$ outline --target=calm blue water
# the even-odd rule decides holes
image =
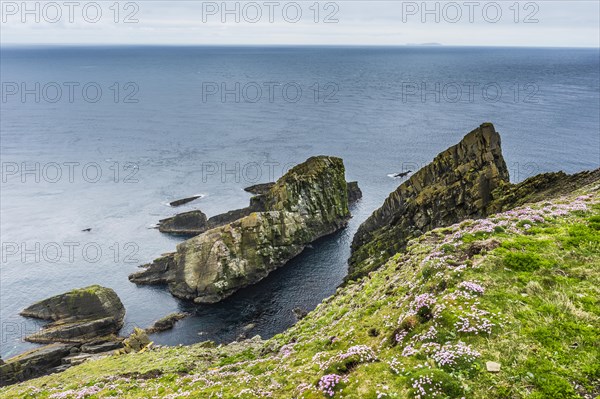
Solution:
[[[152,337],[160,344],[190,343],[210,339],[222,342],[235,339],[249,323],[256,325],[247,335],[273,336],[293,323],[292,307],[311,309],[333,292],[346,274],[350,240],[359,225],[399,183],[386,174],[420,166],[484,121],[493,121],[502,136],[504,154],[515,182],[539,172],[561,170],[572,172],[600,166],[599,50],[417,47],[383,48],[244,48],[226,47],[18,48],[4,47],[1,52],[2,102],[0,120],[3,177],[1,193],[1,236],[3,255],[0,271],[1,356],[5,358],[35,346],[21,340],[41,324],[17,316],[19,311],[33,302],[71,289],[97,283],[115,289],[127,307],[125,334],[135,326],[145,327],[171,311],[186,310],[195,315],[178,323],[175,329]],[[178,212],[198,208],[211,215],[248,204],[249,196],[242,187],[278,178],[293,164],[320,153],[343,157],[349,180],[358,180],[365,196],[352,210],[354,217],[347,229],[322,240],[263,281],[214,306],[193,306],[175,299],[162,287],[137,287],[126,278],[137,266],[173,249],[181,239],[165,236],[150,227],[158,220]],[[204,193],[203,198],[175,210],[166,205],[169,200]],[[221,82],[231,91],[221,101]],[[235,82],[240,84],[236,103]]]

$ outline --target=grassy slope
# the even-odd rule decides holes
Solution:
[[[600,392],[600,193],[588,187],[567,198],[534,204],[482,220],[470,221],[430,232],[410,243],[405,253],[395,255],[385,266],[359,281],[340,289],[294,327],[268,341],[248,341],[217,348],[204,348],[200,345],[159,349],[139,354],[116,356],[82,364],[60,374],[37,379],[0,390],[0,397],[72,397],[251,398],[255,397],[316,398],[329,397],[332,392],[335,398],[522,398],[595,398]],[[485,364],[488,360],[501,363],[500,373],[487,372]],[[321,378],[332,373],[329,380],[338,381],[332,389],[318,385]]]

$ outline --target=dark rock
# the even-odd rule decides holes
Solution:
[[[349,204],[351,204],[357,201],[362,198],[362,192],[358,185],[358,182],[354,181],[353,182],[349,182],[347,183],[348,193],[348,200]]]
[[[243,287],[257,282],[301,252],[312,241],[345,227],[350,216],[348,208],[348,192],[343,163],[339,158],[321,156],[312,158],[293,168],[272,187],[267,194],[254,197],[251,201],[251,210],[232,216],[235,220],[209,230],[178,245],[175,253],[168,254],[145,266],[145,270],[130,275],[130,281],[141,284],[166,284],[173,295],[200,303],[210,303],[217,302]],[[230,215],[214,222],[230,221]]]
[[[275,182],[272,182],[268,183],[264,183],[253,185],[249,187],[244,188],[244,191],[254,194],[259,195],[267,194],[272,187],[276,184]]]
[[[201,210],[194,210],[187,212],[181,213],[169,218],[163,219],[159,221],[158,228],[160,232],[179,235],[196,235],[206,231],[209,227],[206,215]]]
[[[214,216],[210,218],[208,222],[210,228],[214,228],[222,226],[233,222],[237,220],[247,216],[254,212],[259,212],[264,210],[264,206],[260,200],[262,197],[259,196],[251,198],[251,205],[248,207],[230,211],[220,214]]]
[[[160,319],[153,324],[153,326],[145,330],[148,333],[154,333],[171,329],[173,328],[176,322],[188,316],[188,313],[173,313]]]
[[[399,178],[403,178],[409,175],[412,171],[413,170],[409,170],[405,172],[401,172],[393,175],[395,176],[393,177]]]
[[[491,202],[488,206],[488,213],[492,214],[501,212],[529,203],[533,203],[569,194],[582,187],[591,184],[600,180],[600,168],[590,171],[585,171],[570,175],[560,172],[543,173],[529,178],[520,183],[516,184],[505,183],[498,187],[493,193],[493,198]]]
[[[264,210],[261,196],[256,196],[251,198],[251,205],[248,207],[230,211],[216,215],[208,219],[202,211],[197,210],[181,213],[169,218],[163,219],[159,221],[158,228],[160,232],[177,235],[195,236],[213,228],[219,227],[235,221],[252,213]]]
[[[82,232],[89,232],[93,229],[91,228],[85,228],[87,229],[83,229]]]
[[[197,195],[195,196],[189,197],[173,201],[169,203],[170,206],[175,207],[183,205],[193,201],[199,198],[201,198],[201,195]]]
[[[27,352],[12,358],[0,366],[0,386],[12,384],[45,375],[51,372],[53,368],[60,366],[63,358],[69,355],[72,345],[62,344],[51,344]]]
[[[123,347],[122,341],[118,340],[112,340],[114,341],[109,341],[97,343],[91,343],[85,344],[81,346],[80,351],[85,353],[92,354],[107,352],[112,351],[119,349]]]
[[[470,258],[483,252],[488,252],[496,248],[500,245],[500,242],[494,239],[489,239],[482,241],[476,241],[470,244],[466,251],[467,254]]]
[[[307,316],[308,312],[308,311],[299,307],[295,307],[292,311],[294,315],[297,320],[300,320]]]
[[[34,304],[23,310],[20,314],[26,317],[31,317],[53,321],[40,331],[24,338],[28,341],[41,343],[56,342],[69,342],[82,343],[98,337],[114,334],[122,327],[125,313],[125,308],[117,295],[112,289],[96,285],[78,289],[43,300]]]
[[[461,142],[439,154],[431,163],[418,171],[396,189],[385,201],[382,207],[376,210],[359,228],[353,240],[348,280],[357,278],[380,266],[386,259],[403,249],[408,240],[434,228],[450,225],[467,218],[475,218],[485,216],[493,199],[492,192],[509,181],[509,173],[502,155],[500,137],[491,123],[485,123],[465,136]]]

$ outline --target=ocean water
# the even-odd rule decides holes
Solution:
[[[78,287],[97,283],[115,289],[127,308],[125,335],[135,326],[144,327],[174,310],[193,313],[170,331],[151,336],[156,343],[174,345],[207,340],[230,342],[247,329],[247,335],[268,338],[295,323],[292,308],[313,309],[322,299],[333,294],[346,273],[351,239],[357,227],[401,181],[387,174],[420,167],[483,122],[492,121],[502,136],[503,150],[513,181],[519,181],[539,172],[562,170],[570,173],[600,166],[599,49],[412,47],[383,48],[337,47],[2,47],[0,55],[2,94],[0,113],[0,153],[2,164],[2,183],[0,192],[2,259],[0,270],[1,357],[6,358],[36,346],[22,340],[44,323],[19,317],[18,312],[33,302]],[[353,217],[347,229],[318,241],[283,268],[218,304],[199,306],[177,300],[162,287],[139,287],[129,282],[127,276],[162,253],[172,251],[183,238],[164,235],[151,227],[160,219],[186,210],[201,209],[209,216],[247,205],[250,197],[242,187],[277,179],[292,165],[318,153],[343,157],[348,180],[358,180],[365,197],[351,209]],[[205,197],[178,208],[168,207],[168,201],[201,193]]]

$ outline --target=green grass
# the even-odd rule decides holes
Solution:
[[[470,399],[517,398],[542,399],[596,398],[600,393],[600,211],[598,192],[588,189],[575,193],[570,197],[532,205],[520,211],[495,215],[484,221],[470,221],[430,232],[410,242],[405,252],[394,255],[382,268],[341,288],[295,326],[267,341],[254,340],[208,349],[199,345],[155,349],[144,353],[116,356],[82,364],[57,375],[40,378],[0,390],[0,397],[45,398],[67,392],[66,397],[114,398],[253,398],[262,397],[293,398],[328,398],[317,386],[325,374],[337,373],[342,380],[333,388],[334,398],[466,398]],[[500,373],[485,370],[488,360],[501,363]],[[587,191],[593,194],[579,200],[574,199]],[[425,389],[425,395],[420,394],[419,385]]]

